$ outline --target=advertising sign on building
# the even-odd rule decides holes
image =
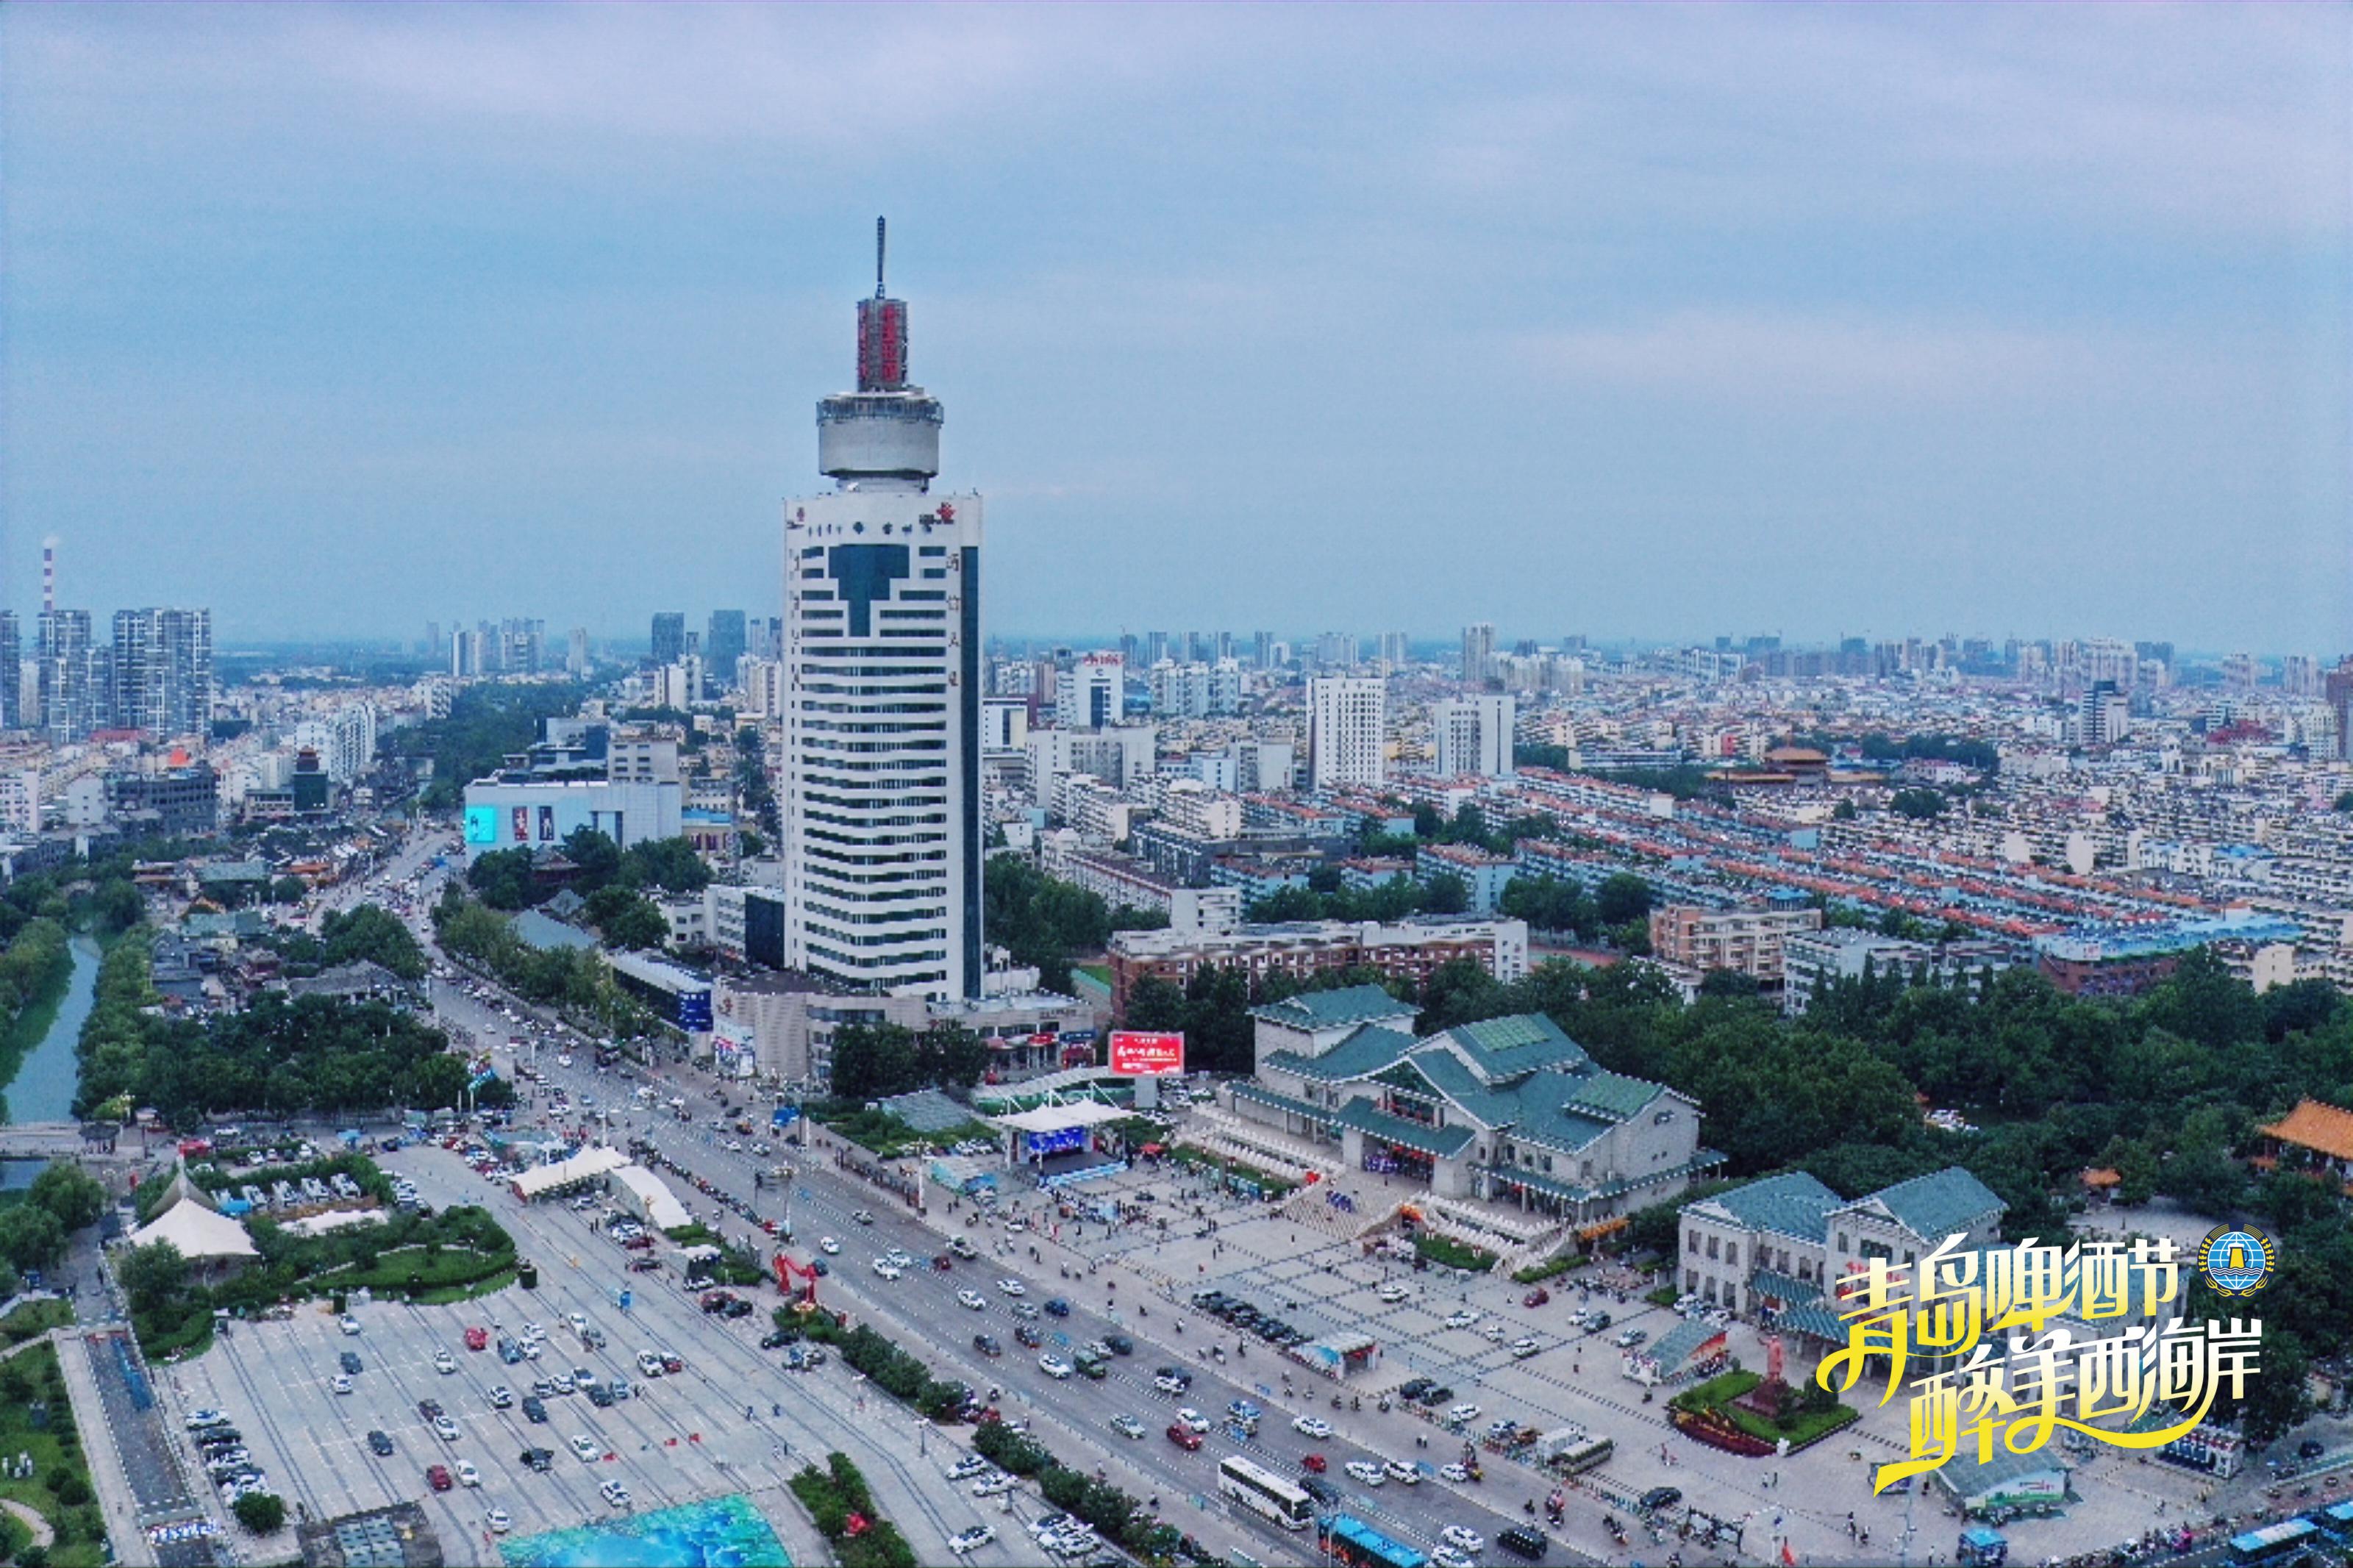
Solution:
[[[1184,1072],[1184,1037],[1181,1032],[1166,1033],[1115,1030],[1110,1034],[1109,1070],[1115,1075],[1134,1077],[1180,1075]]]

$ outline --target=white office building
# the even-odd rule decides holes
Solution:
[[[1509,696],[1483,696],[1430,704],[1430,722],[1435,742],[1437,773],[1442,779],[1469,776],[1508,777],[1513,773],[1513,737],[1515,711],[1514,700]]]
[[[982,982],[980,761],[982,500],[976,494],[935,495],[942,405],[907,380],[906,306],[881,294],[879,226],[877,295],[859,304],[858,391],[825,398],[818,407],[819,468],[837,482],[835,491],[787,502],[785,531],[786,693],[781,794],[788,963],[852,990],[940,996],[977,995]]]
[[[1060,672],[1055,719],[1061,729],[1088,730],[1116,726],[1121,722],[1124,701],[1124,665],[1116,653],[1097,653],[1086,655],[1071,668]]]
[[[1345,784],[1378,787],[1384,773],[1385,683],[1377,678],[1315,678],[1310,683],[1310,764],[1313,788],[1320,790]]]

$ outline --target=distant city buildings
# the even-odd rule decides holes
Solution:
[[[1309,682],[1310,726],[1310,766],[1313,787],[1320,790],[1344,784],[1379,785],[1385,774],[1386,689],[1379,679],[1322,676]]]

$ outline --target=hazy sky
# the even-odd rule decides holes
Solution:
[[[40,537],[60,535],[67,604],[209,603],[226,637],[421,634],[424,621],[526,614],[640,637],[653,610],[776,609],[780,499],[815,489],[813,402],[852,379],[852,301],[871,288],[873,216],[892,219],[892,292],[911,300],[913,374],[947,405],[944,484],[988,495],[990,631],[1208,626],[1442,633],[1483,618],[1512,637],[1960,633],[2168,637],[2192,647],[2334,652],[2353,645],[2353,7],[1275,7],[69,6],[0,5],[5,605],[35,607]]]

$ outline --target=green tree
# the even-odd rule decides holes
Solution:
[[[406,981],[422,981],[429,966],[421,947],[405,922],[386,910],[364,903],[349,911],[332,913],[322,921],[321,933],[326,961],[333,965],[357,961],[374,962]]]
[[[282,1499],[274,1493],[248,1492],[239,1497],[232,1509],[240,1525],[256,1535],[269,1535],[282,1529],[287,1516],[286,1506]]]
[[[63,1256],[66,1241],[66,1229],[48,1210],[30,1203],[0,1211],[0,1255],[20,1272],[50,1268]]]
[[[1618,872],[1604,879],[1596,889],[1594,900],[1598,920],[1605,926],[1615,927],[1644,919],[1653,907],[1653,894],[1649,883],[1640,877],[1628,872]]]
[[[1185,995],[1182,989],[1159,976],[1148,974],[1139,979],[1130,990],[1123,1022],[1127,1028],[1150,1032],[1180,1031],[1184,1026]]]
[[[1890,808],[1897,815],[1915,820],[1931,820],[1942,815],[1947,804],[1945,795],[1934,788],[1918,787],[1897,790],[1890,798]]]
[[[119,933],[139,923],[144,915],[143,900],[136,886],[126,878],[108,878],[98,885],[91,896],[89,908],[89,916],[94,929],[107,935]]]
[[[608,945],[626,950],[656,949],[665,944],[670,934],[669,921],[658,908],[641,896],[630,900],[617,913],[600,924],[600,932]]]
[[[836,1030],[831,1053],[831,1090],[837,1098],[862,1102],[901,1092],[915,1085],[916,1054],[914,1033],[902,1026],[888,1024],[851,1024]]]
[[[465,882],[487,905],[499,910],[520,910],[538,903],[544,896],[533,874],[532,850],[517,847],[482,852],[467,869]]]
[[[1459,914],[1467,910],[1470,898],[1468,885],[1461,877],[1451,872],[1443,872],[1432,877],[1423,884],[1423,906],[1429,912],[1440,914]]]
[[[95,1224],[107,1209],[107,1196],[103,1184],[69,1162],[53,1161],[34,1179],[28,1193],[28,1201],[48,1211],[68,1233]]]

